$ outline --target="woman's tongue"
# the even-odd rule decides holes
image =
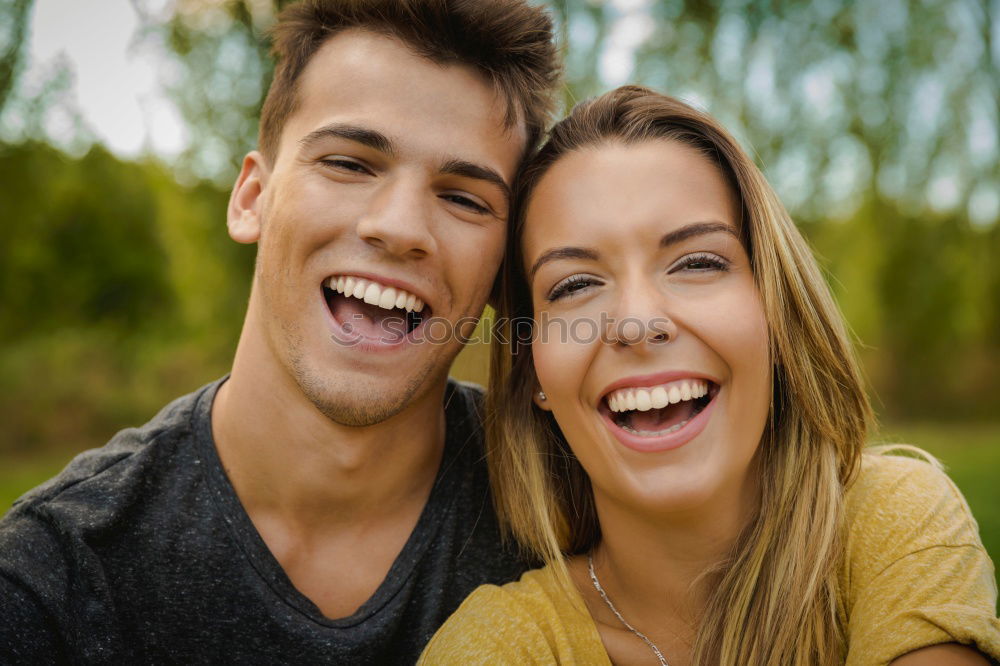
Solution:
[[[406,320],[398,309],[388,310],[375,305],[366,303],[356,298],[348,298],[336,293],[330,301],[330,308],[335,317],[348,332],[365,338],[382,340],[387,343],[398,342],[403,338],[406,332]]]
[[[645,411],[636,411],[626,412],[623,420],[619,425],[625,425],[638,432],[656,432],[668,429],[691,418],[694,414],[694,400],[686,400],[678,403],[672,404],[660,409],[652,409]]]

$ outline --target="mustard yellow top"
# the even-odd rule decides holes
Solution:
[[[909,458],[865,454],[860,475],[846,495],[846,555],[840,575],[841,618],[847,631],[847,666],[883,665],[912,650],[949,641],[971,645],[1000,661],[1000,623],[995,614],[997,590],[993,566],[979,539],[977,526],[960,492],[946,475],[925,462]],[[611,666],[592,617],[581,611],[584,602],[575,589],[572,598],[560,586],[550,567],[526,572],[519,581],[502,586],[484,585],[475,590],[434,636],[421,657],[420,664],[581,664]]]

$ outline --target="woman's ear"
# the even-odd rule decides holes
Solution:
[[[543,391],[539,389],[533,393],[533,401],[537,407],[545,411],[551,411],[551,408],[548,403],[548,399],[547,395]]]
[[[260,152],[252,151],[244,157],[240,173],[233,187],[227,211],[227,225],[230,237],[235,241],[241,243],[254,243],[259,240],[261,228],[261,210],[263,202],[263,194],[269,174],[266,160]]]

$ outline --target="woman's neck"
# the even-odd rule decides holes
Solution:
[[[717,498],[709,505],[671,513],[648,514],[599,495],[595,498],[603,538],[592,554],[595,571],[603,588],[623,617],[658,645],[672,665],[688,663],[699,622],[717,578],[712,573],[718,565],[724,562],[741,531],[751,518],[757,506],[755,489],[743,489],[724,498]],[[613,659],[619,646],[642,653],[649,649],[627,630],[596,591],[587,571],[586,559],[585,555],[571,562],[571,571]],[[627,654],[618,657],[628,661]]]

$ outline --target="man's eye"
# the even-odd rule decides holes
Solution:
[[[442,194],[441,198],[445,200],[456,204],[479,214],[490,213],[489,209],[481,205],[469,198],[458,194],[452,194]]]
[[[367,174],[371,172],[363,165],[353,160],[338,158],[328,158],[319,161],[326,167],[336,169],[348,171],[361,174]]]

